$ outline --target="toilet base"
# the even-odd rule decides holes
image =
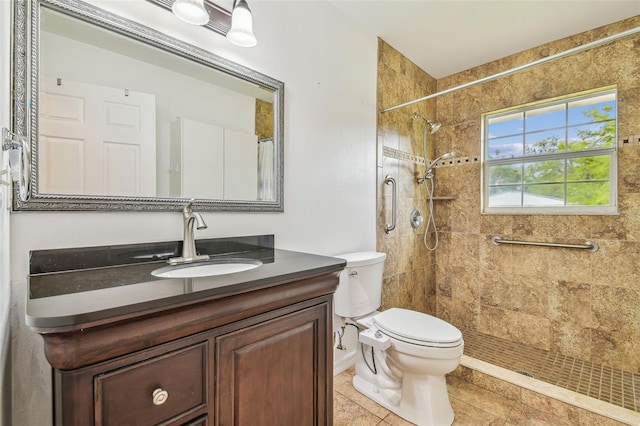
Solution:
[[[377,376],[370,371],[360,355],[356,362],[356,374],[353,379],[353,385],[356,390],[390,411],[408,421],[420,426],[450,426],[454,419],[454,413],[450,403],[446,386],[445,376],[429,376],[404,373],[401,382],[400,389],[385,385],[388,381],[383,372],[379,371]],[[381,361],[380,352],[376,351],[376,359]]]

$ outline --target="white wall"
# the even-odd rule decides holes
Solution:
[[[145,1],[92,1],[100,6],[209,50],[285,82],[285,158],[284,213],[202,213],[210,228],[196,233],[196,238],[206,238],[269,233],[276,234],[276,247],[329,255],[352,251],[375,249],[376,58],[377,39],[364,37],[338,16],[334,7],[323,1],[251,1],[258,46],[249,50],[230,45],[220,36],[208,30],[179,22],[166,11]],[[177,213],[15,213],[11,218],[12,289],[13,293],[11,317],[14,367],[13,396],[13,425],[43,425],[51,423],[49,370],[42,354],[41,338],[24,326],[24,307],[29,249],[36,249],[175,240],[181,239],[181,216]]]
[[[9,426],[11,422],[11,381],[10,337],[9,310],[10,304],[10,217],[8,207],[10,188],[0,184],[0,426]],[[9,127],[9,100],[5,94],[9,93],[10,84],[8,71],[9,67],[10,38],[8,25],[0,25],[0,75],[4,77],[0,81],[0,127]],[[0,2],[0,23],[8,22],[10,14],[10,2]],[[8,156],[0,152],[0,170],[5,170],[8,162]],[[0,175],[1,180],[10,181],[9,177],[5,175]]]

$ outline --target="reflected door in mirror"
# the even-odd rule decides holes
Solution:
[[[183,118],[179,118],[171,124],[170,167],[170,195],[174,197],[182,197],[186,194],[194,198],[217,199],[223,199],[223,181],[224,129],[221,127]]]
[[[258,143],[256,135],[230,129],[225,129],[225,171],[224,175],[225,183],[225,199],[238,200],[256,200],[258,187]]]
[[[154,95],[72,81],[47,79],[42,82],[40,101],[39,180],[40,191],[47,193],[101,195],[153,196],[155,192],[156,157],[156,107]]]

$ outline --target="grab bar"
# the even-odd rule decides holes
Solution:
[[[537,242],[526,241],[516,240],[503,240],[498,236],[494,236],[490,239],[495,245],[506,244],[530,245],[537,246],[554,247],[567,248],[582,249],[591,252],[596,252],[599,248],[598,242],[588,241],[584,244],[571,244],[559,243]]]
[[[384,183],[388,185],[391,184],[392,186],[392,224],[386,224],[384,229],[387,234],[391,231],[395,229],[396,225],[396,221],[397,199],[397,185],[395,179],[388,174],[385,178]]]

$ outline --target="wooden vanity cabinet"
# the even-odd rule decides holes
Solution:
[[[97,327],[95,331],[85,329],[74,332],[68,336],[44,334],[45,344],[53,355],[53,345],[65,346],[64,351],[82,360],[100,357],[99,347],[106,353],[137,336],[139,344],[147,347],[70,369],[54,368],[54,424],[67,426],[184,425],[332,425],[332,294],[337,284],[337,273],[259,291],[236,295]],[[110,335],[112,340],[96,342],[104,337],[103,333]]]

